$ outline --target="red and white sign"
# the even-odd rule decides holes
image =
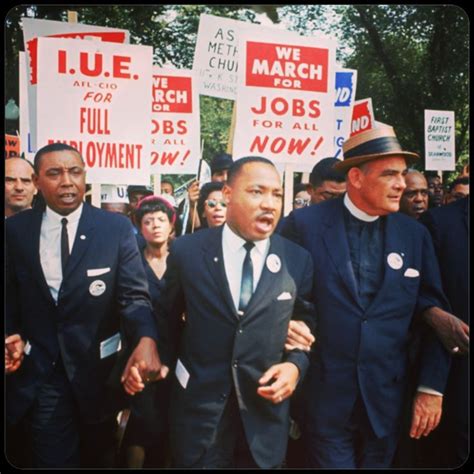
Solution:
[[[179,174],[196,173],[200,156],[199,146],[200,130],[199,97],[192,71],[188,70],[177,70],[154,67],[153,72],[152,99],[152,134],[151,157],[151,171],[155,174]]]
[[[354,102],[351,125],[351,132],[350,136],[353,136],[364,131],[374,128],[375,124],[375,120],[372,106],[372,102],[371,98],[359,100]]]
[[[14,157],[19,157],[20,155],[20,137],[19,137],[15,135],[5,134],[5,158]]]
[[[87,172],[86,177],[88,183],[127,184],[149,184],[150,131],[151,117],[152,59],[153,47],[64,39],[38,38],[37,139],[39,147],[55,142],[62,142],[73,146],[79,150],[85,160]]]
[[[258,32],[248,30],[241,33],[240,41],[239,76],[236,125],[233,154],[234,159],[248,155],[258,155],[266,157],[275,162],[293,164],[295,171],[309,171],[320,158],[333,155],[335,114],[334,110],[335,90],[334,85],[336,44],[332,40],[314,37],[308,38],[277,30],[260,28]]]
[[[127,30],[75,23],[63,22],[26,18],[22,18],[25,51],[27,56],[29,112],[31,139],[31,145],[33,150],[37,150],[36,141],[36,124],[37,120],[36,105],[36,94],[38,58],[38,37],[44,37],[67,38],[101,41],[126,44],[129,44],[129,33]]]

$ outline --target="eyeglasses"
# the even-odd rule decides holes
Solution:
[[[295,200],[294,198],[293,204],[296,206],[307,206],[309,202],[309,199],[296,198]]]
[[[220,204],[222,208],[223,207],[225,208],[227,205],[225,201],[218,201],[213,199],[209,199],[204,202],[211,208],[213,208]]]

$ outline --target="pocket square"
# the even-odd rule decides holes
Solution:
[[[404,274],[405,277],[409,277],[413,278],[415,277],[419,277],[419,271],[415,269],[411,268],[407,268],[407,269]]]
[[[89,269],[87,271],[87,276],[90,277],[94,277],[102,275],[106,273],[110,272],[110,267],[105,267],[107,268]]]
[[[285,300],[289,300],[293,298],[289,292],[282,292],[277,298],[277,300],[281,301]]]

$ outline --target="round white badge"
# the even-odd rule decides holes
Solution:
[[[281,261],[279,257],[275,254],[271,254],[267,256],[266,263],[267,268],[273,273],[277,273],[280,270],[281,266]]]
[[[106,289],[106,285],[104,281],[100,280],[96,280],[91,283],[89,287],[89,291],[92,296],[99,296],[103,294],[104,293]]]
[[[388,265],[393,269],[396,270],[400,269],[403,265],[403,260],[401,256],[397,253],[390,253],[387,258]]]

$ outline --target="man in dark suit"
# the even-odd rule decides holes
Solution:
[[[396,445],[403,400],[408,352],[408,334],[414,312],[430,312],[432,307],[445,305],[437,264],[429,234],[422,226],[406,216],[396,213],[405,184],[406,160],[418,157],[402,150],[391,127],[384,126],[359,134],[344,143],[344,160],[335,167],[347,173],[347,195],[292,212],[282,233],[311,251],[315,271],[314,298],[318,320],[315,348],[308,373],[306,438],[310,466],[328,468],[389,468]],[[439,424],[442,396],[450,357],[433,334],[429,334],[424,346],[424,356],[413,406],[411,437],[427,436]]]
[[[64,144],[52,144],[42,148],[35,156],[35,183],[44,198],[44,204],[11,217],[6,223],[6,327],[5,356],[7,377],[6,390],[6,412],[9,423],[15,423],[25,416],[31,433],[35,467],[79,467],[82,460],[79,445],[88,439],[100,441],[93,435],[99,431],[96,423],[114,419],[114,405],[107,397],[106,383],[116,362],[121,343],[123,327],[133,349],[123,372],[126,392],[134,393],[127,384],[132,368],[140,367],[145,378],[165,375],[156,348],[157,331],[149,299],[147,285],[131,224],[125,217],[97,209],[83,202],[85,187],[84,161],[76,149]],[[79,433],[84,427],[88,429],[83,439]]]
[[[289,425],[289,398],[309,363],[307,354],[298,350],[284,351],[290,318],[303,318],[310,326],[314,326],[313,306],[307,299],[311,292],[312,270],[310,255],[303,249],[277,235],[271,235],[278,220],[282,204],[282,188],[278,172],[270,161],[259,157],[247,157],[236,161],[230,169],[223,193],[227,206],[227,224],[178,239],[173,243],[167,262],[165,300],[161,316],[169,327],[168,351],[162,350],[160,354],[172,365],[177,358],[171,408],[171,445],[175,467],[253,467],[272,468],[282,464],[287,444]],[[175,328],[185,310],[186,318],[179,345],[175,344]]]
[[[452,349],[459,348],[455,351],[458,356],[453,358],[443,401],[443,418],[432,443],[427,442],[424,447],[424,465],[418,467],[429,467],[458,468],[467,461],[469,452],[468,433],[469,407],[468,384],[469,378],[467,348],[469,332],[469,321],[468,304],[469,300],[468,279],[468,198],[466,197],[448,205],[432,209],[423,214],[419,220],[427,226],[431,234],[440,267],[443,288],[453,311],[462,321],[458,330],[465,335],[465,345],[457,346],[456,343],[448,340],[446,344]]]

